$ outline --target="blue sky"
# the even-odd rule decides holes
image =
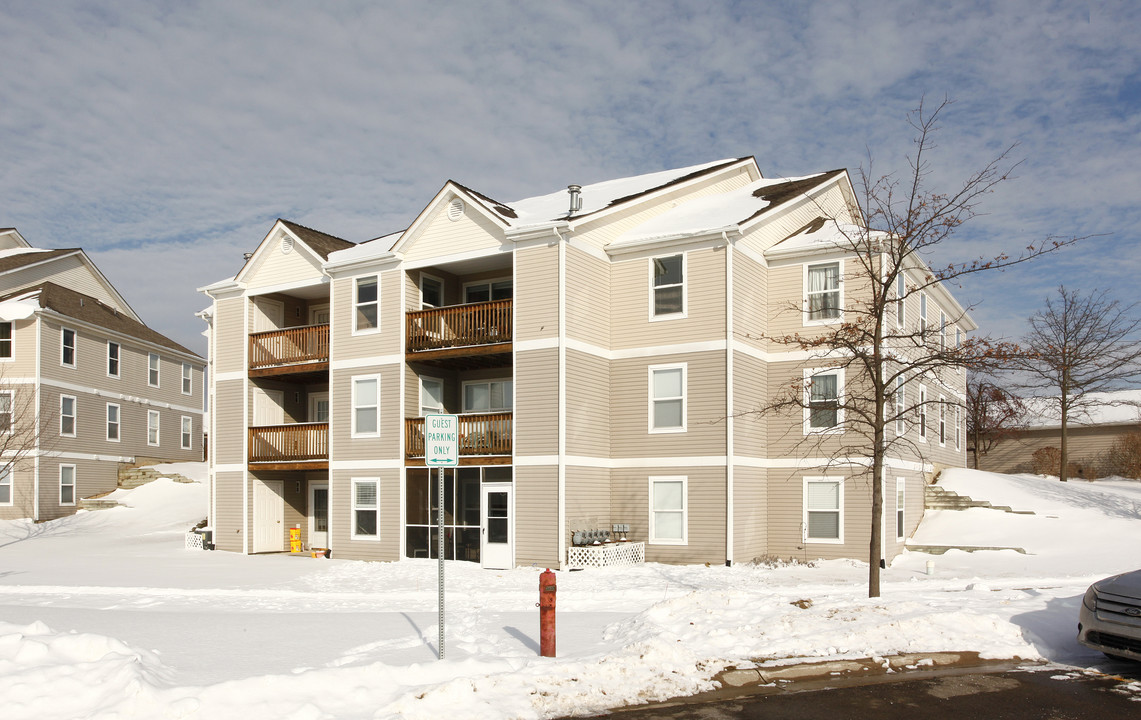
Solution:
[[[1013,179],[986,198],[981,216],[939,251],[941,264],[1022,246],[1049,235],[1103,235],[1031,266],[970,280],[958,292],[986,333],[1015,336],[1054,286],[1109,289],[1124,302],[1138,298],[1141,131],[1141,9],[1129,2],[649,2],[524,3],[520,2],[20,2],[0,0],[0,227],[15,226],[36,247],[83,247],[151,326],[204,353],[196,311],[209,304],[194,288],[232,275],[280,216],[356,242],[404,228],[449,178],[506,202],[577,184],[753,154],[767,177],[869,165],[874,175],[905,169],[912,134],[904,118],[923,96],[957,100],[943,118],[931,183],[946,190],[1012,143],[1022,163]]]

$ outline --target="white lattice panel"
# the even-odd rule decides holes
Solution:
[[[204,550],[204,542],[202,534],[191,532],[185,534],[184,544],[186,550]]]
[[[576,546],[568,549],[568,565],[570,569],[592,568],[626,566],[641,564],[645,562],[645,544],[641,542],[619,542],[590,546]]]

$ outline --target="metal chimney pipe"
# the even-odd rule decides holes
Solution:
[[[573,184],[568,186],[568,192],[570,196],[570,205],[569,214],[573,214],[581,209],[582,203],[580,192],[581,192],[581,185]]]

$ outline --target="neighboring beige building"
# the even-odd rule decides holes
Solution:
[[[205,360],[146,326],[81,249],[42,250],[31,247],[14,228],[0,229],[0,447],[5,461],[0,466],[0,519],[25,518],[48,520],[76,512],[81,499],[115,490],[120,466],[146,459],[170,461],[201,460]]]
[[[845,388],[843,370],[806,368],[805,354],[763,339],[764,335],[814,331],[841,321],[854,292],[844,280],[844,254],[825,239],[828,218],[851,223],[858,206],[845,170],[794,179],[764,179],[752,157],[588,185],[512,203],[503,203],[448,181],[406,230],[356,245],[279,219],[235,277],[207,286],[211,368],[211,524],[218,549],[248,553],[285,551],[292,528],[308,546],[332,548],[335,557],[383,560],[435,556],[436,479],[424,465],[423,416],[440,412],[460,415],[461,467],[446,472],[446,557],[482,562],[485,567],[562,566],[576,531],[629,525],[628,540],[645,541],[648,561],[732,563],[763,557],[867,557],[871,502],[866,481],[845,482],[850,469],[799,456],[798,441],[818,433],[843,439],[843,419],[829,403]],[[936,465],[964,465],[961,415],[950,403],[962,400],[962,374],[952,381],[908,383],[912,399],[945,397],[944,415],[902,430],[927,451],[924,458],[893,458],[885,482],[887,557],[896,555],[922,515],[924,476]],[[744,416],[793,379],[818,378],[820,408],[795,420]],[[929,322],[964,315],[951,296],[936,286],[922,300]],[[915,297],[900,306],[908,326],[919,326],[921,302]]]

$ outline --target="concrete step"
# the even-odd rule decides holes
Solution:
[[[1021,554],[1029,554],[1023,548],[1015,547],[989,546],[968,546],[946,545],[925,545],[906,543],[905,548],[911,551],[935,555],[942,555],[951,550],[959,550],[970,553],[985,551],[1013,550]]]
[[[139,467],[120,471],[118,477],[118,487],[126,489],[133,489],[162,477],[168,477],[176,482],[189,483],[194,481],[175,473],[161,473],[151,467]]]
[[[100,495],[100,497],[84,498],[79,501],[79,507],[84,510],[93,511],[97,510],[108,509],[120,506],[117,502],[113,500],[106,499]]]
[[[974,499],[935,485],[926,485],[924,494],[925,508],[931,510],[964,510],[976,508],[992,509],[1014,514],[1034,514],[1033,511],[1014,510],[1009,506],[996,506],[987,501]]]

